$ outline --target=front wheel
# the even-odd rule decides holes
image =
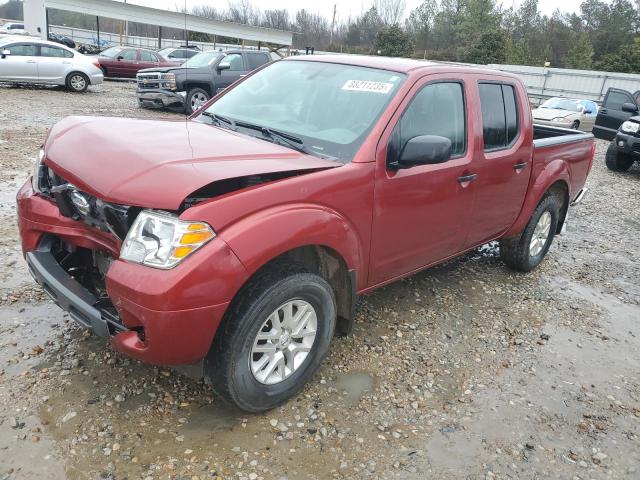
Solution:
[[[187,92],[185,101],[186,105],[186,113],[190,115],[201,107],[210,99],[210,94],[203,89],[199,88],[193,88]]]
[[[532,270],[542,262],[551,244],[558,225],[562,206],[555,195],[547,195],[538,205],[522,233],[516,237],[500,240],[500,256],[507,266],[517,271],[528,272]]]
[[[245,411],[260,412],[274,408],[299,392],[318,369],[329,348],[336,324],[336,304],[333,290],[323,278],[292,264],[269,269],[259,274],[246,285],[231,306],[215,337],[212,347],[205,361],[205,369],[207,380],[216,393]]]
[[[578,129],[580,124],[578,120],[576,120],[571,124],[570,128],[576,130]]]
[[[605,156],[605,163],[608,169],[615,171],[626,171],[630,169],[634,162],[634,158],[629,155],[623,153],[619,151],[614,141],[612,141],[607,149]]]
[[[89,79],[84,73],[78,72],[72,72],[67,76],[66,83],[67,88],[72,91],[80,93],[86,91],[88,87],[89,83]]]

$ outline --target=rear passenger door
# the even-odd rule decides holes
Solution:
[[[496,81],[486,81],[480,79],[477,85],[480,101],[480,123],[482,127],[482,146],[473,166],[473,171],[477,176],[475,180],[476,195],[467,242],[467,249],[496,238],[514,223],[523,205],[531,173],[532,145],[532,128],[523,129],[522,125],[530,125],[530,121],[525,121],[524,115],[530,115],[530,112],[522,112],[519,106],[528,104],[524,100],[526,93],[523,88],[515,83]]]
[[[155,53],[148,51],[144,50],[139,51],[140,58],[139,56],[139,61],[136,72],[141,69],[147,68],[151,68],[159,66],[159,61],[158,57]]]
[[[623,111],[621,106],[625,103],[630,103],[637,106],[635,99],[630,92],[620,89],[610,87],[606,94],[603,104],[598,113],[593,130],[594,137],[606,140],[612,140],[621,124],[635,113]]]
[[[268,54],[260,52],[246,52],[248,71],[252,71],[269,62],[270,58]]]
[[[67,70],[70,68],[73,53],[62,48],[45,45],[40,45],[40,57],[38,65],[39,80],[44,83],[49,83],[64,84]]]

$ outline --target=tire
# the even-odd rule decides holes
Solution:
[[[580,122],[577,120],[571,124],[570,128],[576,130],[579,128]]]
[[[302,389],[317,370],[328,351],[335,329],[337,312],[334,292],[328,283],[321,277],[293,264],[286,264],[267,269],[248,282],[232,303],[215,337],[210,351],[205,360],[205,378],[215,392],[225,400],[248,412],[261,412],[269,410],[291,398]],[[286,332],[285,326],[279,333],[274,333],[273,314],[278,312],[277,318],[282,318],[280,307],[294,303],[292,319],[299,313],[303,317],[308,314],[307,327],[313,326],[313,316],[309,312],[309,305],[315,314],[315,335],[312,339],[309,332],[301,339],[294,335],[295,329],[285,340],[280,332]],[[291,358],[284,355],[288,348],[299,348],[297,342],[310,342],[304,348],[310,349],[303,358],[298,357],[298,353],[293,354],[300,363],[296,367]],[[269,376],[272,358],[281,358],[283,363]],[[273,355],[254,351],[254,347],[261,347],[262,351],[274,351]],[[258,334],[269,335],[272,340],[258,340]],[[264,366],[260,366],[264,359],[268,358]],[[285,349],[278,352],[277,345]]]
[[[202,105],[208,101],[211,97],[209,93],[203,89],[199,88],[193,88],[188,91],[186,96],[185,103],[185,107],[186,113],[190,115]]]
[[[525,229],[517,237],[500,240],[500,257],[509,268],[522,272],[529,272],[538,266],[544,258],[552,242],[556,232],[560,216],[560,212],[563,206],[555,195],[547,195],[540,202],[534,211]],[[540,238],[540,231],[536,230],[543,216],[549,220],[547,235],[543,242]],[[534,248],[534,241],[537,248]]]
[[[629,155],[620,152],[617,147],[617,146],[613,140],[607,149],[605,156],[605,163],[608,169],[615,171],[627,171],[634,164],[634,159]]]
[[[73,92],[80,93],[85,92],[89,85],[89,78],[84,73],[78,72],[71,72],[67,77],[65,82],[67,89]]]

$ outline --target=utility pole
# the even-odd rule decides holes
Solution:
[[[128,43],[128,20],[125,20],[125,45],[129,44]],[[125,5],[127,4],[127,0],[124,0]]]
[[[336,4],[334,4],[333,14],[331,26],[330,39],[330,44],[328,45],[333,45],[333,36],[335,24],[336,16]]]

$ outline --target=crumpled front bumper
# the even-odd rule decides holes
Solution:
[[[18,220],[23,250],[32,275],[54,301],[82,326],[109,340],[114,349],[136,359],[152,364],[172,366],[191,365],[201,361],[207,354],[219,325],[232,298],[248,276],[246,269],[223,240],[218,237],[176,268],[169,270],[161,270],[118,260],[119,242],[115,242],[112,237],[81,222],[61,216],[55,203],[34,193],[29,179],[17,194]],[[89,291],[64,270],[50,251],[50,239],[58,239],[73,246],[106,252],[115,259],[107,272],[105,282],[110,304],[107,308]]]
[[[185,103],[186,92],[177,92],[159,89],[137,89],[137,95],[138,101],[141,106],[152,108],[181,107],[184,107]]]

